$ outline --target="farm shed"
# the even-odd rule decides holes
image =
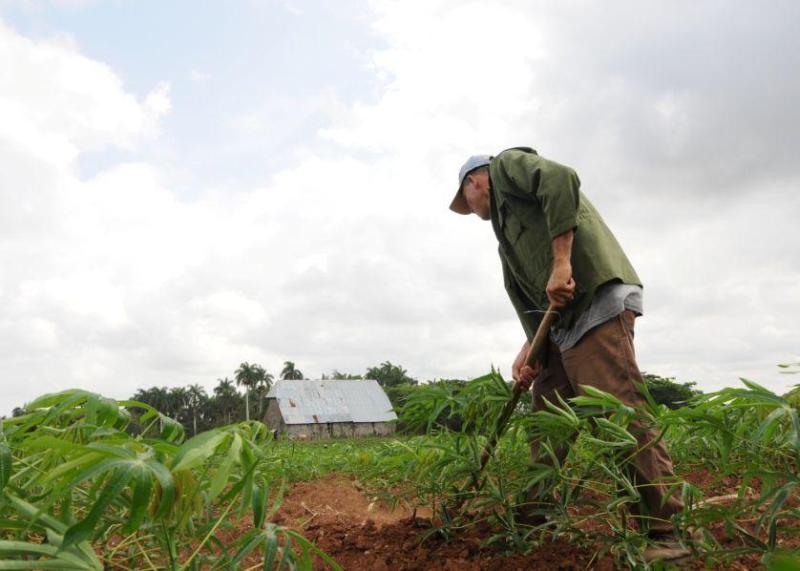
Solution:
[[[394,434],[397,417],[388,398],[380,385],[374,380],[278,380],[267,395],[268,404],[265,419],[266,424],[278,432],[294,437],[314,438],[376,436]]]

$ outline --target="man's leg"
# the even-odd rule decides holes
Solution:
[[[559,349],[554,343],[548,341],[543,367],[541,372],[533,384],[532,391],[532,411],[548,410],[544,399],[558,406],[558,395],[565,400],[575,396],[574,392],[563,366]],[[547,510],[552,501],[549,495],[543,497],[540,490],[535,487],[527,491],[528,512],[539,514]],[[552,460],[549,454],[541,449],[541,443],[537,438],[530,442],[532,462],[551,465]],[[554,451],[559,462],[563,461],[569,449],[565,446],[561,446]],[[545,519],[542,515],[528,517],[529,523],[544,523]]]
[[[627,309],[620,315],[589,331],[576,346],[562,353],[563,366],[572,385],[580,392],[579,385],[589,385],[614,395],[625,403],[634,406],[645,405],[645,399],[635,384],[644,382],[636,362],[633,344],[633,335],[635,314]],[[672,463],[663,441],[651,444],[658,434],[654,429],[647,430],[637,423],[632,423],[630,430],[637,438],[640,450],[633,462],[634,477],[643,501],[640,521],[653,535],[672,531],[671,516],[682,510],[682,504],[677,491],[669,494],[669,481],[674,478]]]

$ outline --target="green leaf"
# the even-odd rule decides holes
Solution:
[[[150,475],[143,469],[138,471],[134,478],[135,486],[131,504],[128,522],[124,526],[125,533],[131,533],[138,530],[147,513],[152,487],[152,481]]]
[[[247,483],[252,483],[251,477],[257,465],[253,463],[237,482],[224,494],[220,497],[220,502],[224,503],[229,501],[236,497],[245,487]]]
[[[74,459],[54,467],[47,475],[44,480],[46,482],[52,481],[61,477],[72,471],[77,469],[86,464],[90,464],[103,458],[103,457],[100,453],[90,453],[84,454]],[[73,445],[73,449],[77,448],[77,446]]]
[[[797,554],[776,552],[768,555],[765,562],[768,571],[800,571],[800,558]]]
[[[253,524],[254,528],[259,529],[263,526],[266,512],[266,506],[268,491],[266,483],[262,482],[258,483],[254,483],[251,501],[253,512]]]
[[[268,540],[266,535],[266,531],[253,530],[238,540],[242,543],[242,547],[236,553],[231,561],[231,568],[239,568],[239,563],[252,551],[262,544],[268,545]]]
[[[55,548],[62,545],[62,535],[67,529],[67,525],[28,502],[6,491],[6,498],[10,506],[22,517],[44,528],[47,532],[48,540]],[[86,542],[82,542],[69,551],[79,553],[82,560],[87,562],[87,569],[93,569],[97,571],[102,571],[103,567],[91,546]],[[68,556],[62,552],[62,557]]]
[[[329,555],[312,543],[298,532],[290,529],[283,528],[284,533],[289,537],[294,539],[298,543],[307,550],[320,557],[324,562],[328,564],[333,571],[342,571],[342,567]]]
[[[266,549],[263,567],[264,571],[273,571],[278,548],[278,543],[277,536],[275,532],[275,525],[270,524],[265,532],[266,536]]]
[[[173,471],[177,471],[189,469],[201,465],[215,454],[216,449],[225,438],[229,437],[229,434],[223,431],[215,430],[202,433],[185,442],[178,450],[174,458]]]
[[[24,446],[26,450],[55,450],[63,452],[67,452],[74,451],[77,447],[74,442],[70,442],[61,438],[57,438],[51,435],[43,435],[36,437],[26,439],[22,445]]]
[[[156,521],[167,515],[174,504],[177,493],[177,488],[173,475],[164,465],[157,462],[150,462],[146,465],[158,481],[161,489],[161,500],[157,509],[153,517]]]
[[[66,485],[65,489],[70,489],[84,481],[91,480],[106,473],[130,463],[129,461],[118,459],[105,459],[87,467],[77,475],[73,477],[71,481]]]
[[[0,443],[0,497],[11,478],[12,470],[12,454],[8,445],[4,443]]]
[[[93,570],[98,568],[87,565],[78,564],[59,558],[49,560],[44,560],[18,561],[10,560],[0,561],[0,571],[21,570],[56,570],[60,571],[77,569],[82,570]]]
[[[226,453],[225,459],[215,472],[209,487],[209,499],[213,501],[222,491],[229,480],[231,470],[241,450],[242,444],[241,436],[236,432]]]
[[[766,388],[750,380],[740,377],[740,381],[748,388],[753,391],[770,395],[775,395]]]
[[[159,421],[161,424],[161,431],[159,437],[165,441],[177,443],[184,439],[185,432],[183,426],[177,421],[158,412]]]
[[[93,560],[84,560],[73,552],[59,552],[58,548],[52,545],[19,541],[8,541],[0,540],[0,554],[13,556],[17,555],[38,557],[34,560],[10,560],[6,559],[0,560],[0,569],[8,568],[29,569],[69,569],[92,570],[98,569]],[[28,563],[34,563],[35,567],[22,566]],[[41,559],[40,556],[46,556],[53,559]]]
[[[88,539],[92,534],[98,522],[104,513],[109,504],[116,499],[127,485],[133,475],[131,469],[117,469],[113,474],[95,502],[86,518],[69,528],[66,533],[61,548],[65,548]]]

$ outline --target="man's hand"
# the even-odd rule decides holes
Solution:
[[[557,309],[563,308],[573,300],[576,286],[572,274],[571,262],[567,261],[555,261],[546,289],[549,302]]]
[[[527,355],[531,345],[526,341],[523,345],[512,366],[512,377],[515,381],[515,387],[519,387],[523,391],[529,390],[532,384],[541,372],[541,367],[537,361],[532,367],[526,364]]]
[[[554,261],[550,277],[546,288],[546,292],[549,302],[557,309],[564,307],[574,300],[575,284],[572,274],[571,254],[574,231],[571,230],[555,237],[552,241],[551,246]]]

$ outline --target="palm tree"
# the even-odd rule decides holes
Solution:
[[[168,414],[169,410],[169,390],[165,387],[152,387],[148,389],[138,389],[134,395],[133,400],[139,401],[151,406],[163,414]]]
[[[168,387],[154,387],[151,389],[153,401],[152,405],[161,413],[169,417],[170,405],[170,393]]]
[[[235,380],[237,385],[245,387],[245,398],[246,420],[250,421],[249,398],[249,392],[257,387],[260,382],[264,379],[267,373],[264,368],[257,364],[250,364],[244,361],[235,372]]]
[[[263,421],[264,413],[264,406],[267,394],[268,394],[274,380],[273,375],[267,372],[265,372],[264,376],[260,379],[256,387],[258,394],[259,403],[258,410],[258,418]]]
[[[280,378],[286,380],[302,380],[304,377],[303,373],[295,367],[295,363],[291,361],[286,361],[280,375]]]
[[[330,378],[330,379],[335,380],[361,380],[364,378],[360,375],[353,374],[347,373],[343,373],[335,369],[334,369]]]
[[[231,417],[232,413],[240,406],[241,398],[234,386],[234,382],[227,378],[219,379],[217,386],[213,388],[215,405],[221,416],[222,424],[230,424],[232,420]]]
[[[192,384],[187,389],[187,405],[192,417],[193,429],[193,436],[197,434],[197,415],[198,411],[207,399],[208,398],[204,388],[198,384]]]
[[[171,416],[176,420],[180,420],[181,413],[185,412],[188,401],[188,392],[186,388],[182,387],[174,387],[169,392],[167,402],[168,400],[168,408]]]

